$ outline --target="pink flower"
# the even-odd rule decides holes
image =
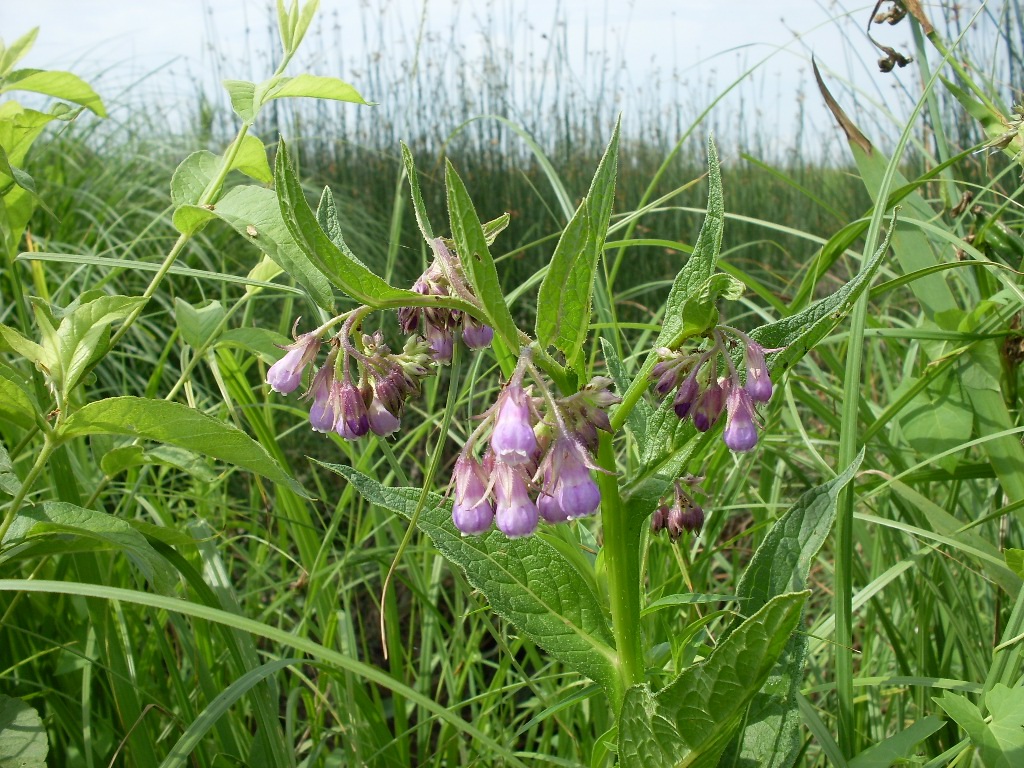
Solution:
[[[529,395],[520,384],[512,382],[498,396],[496,407],[497,412],[490,440],[490,446],[499,462],[512,466],[526,464],[534,460],[538,445],[534,430]]]

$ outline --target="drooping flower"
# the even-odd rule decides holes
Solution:
[[[490,528],[495,516],[494,506],[487,493],[487,485],[482,465],[475,459],[467,455],[460,455],[456,462],[453,477],[455,488],[453,508],[452,512],[454,525],[464,534],[469,535],[482,534]]]
[[[364,395],[351,379],[346,371],[340,381],[336,380],[333,394],[337,417],[334,428],[337,433],[347,440],[355,440],[367,434],[370,428],[369,421]]]
[[[514,378],[499,395],[495,406],[496,410],[495,420],[490,439],[490,446],[499,462],[512,466],[526,464],[535,460],[538,444],[534,429],[534,422],[529,393],[521,387],[521,383]]]
[[[379,397],[375,393],[367,409],[367,417],[370,430],[379,436],[384,436],[394,433],[400,426],[400,420],[386,408]]]
[[[773,385],[765,361],[765,351],[758,343],[748,339],[745,350],[746,372],[746,380],[745,387],[753,402],[766,403],[770,401],[773,391]]]
[[[283,394],[289,394],[299,387],[304,369],[315,357],[321,346],[321,338],[319,333],[312,332],[295,337],[295,342],[282,348],[287,350],[286,354],[269,368],[267,375],[267,382],[273,391]],[[299,321],[296,319],[296,328]]]
[[[744,452],[752,450],[756,445],[758,438],[758,434],[751,395],[746,388],[735,386],[729,392],[727,400],[727,422],[723,438],[726,445],[732,450],[738,452]]]
[[[531,534],[536,530],[539,518],[538,508],[530,497],[526,478],[521,469],[499,460],[494,463],[494,488],[496,500],[495,515],[495,524],[509,539]]]
[[[493,340],[494,332],[490,326],[479,323],[468,314],[463,316],[463,323],[462,338],[467,347],[471,349],[482,349],[490,346]]]
[[[309,419],[312,429],[318,432],[326,433],[333,430],[337,419],[331,394],[334,388],[333,357],[329,357],[327,362],[315,375],[311,384],[310,391],[307,395],[312,397]]]
[[[600,490],[592,477],[589,469],[581,459],[581,449],[572,443],[570,438],[561,435],[551,448],[541,468],[544,478],[537,504],[539,512],[549,522],[556,523],[593,514],[599,507],[601,500]]]
[[[710,381],[698,398],[692,414],[693,424],[699,432],[706,432],[716,423],[724,408],[726,392],[730,385],[730,380],[725,377]]]

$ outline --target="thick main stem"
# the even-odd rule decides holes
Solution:
[[[601,434],[597,462],[612,474],[597,473],[602,498],[603,546],[608,582],[613,632],[618,660],[619,686],[614,706],[617,713],[627,689],[644,679],[644,659],[640,633],[640,590],[639,530],[630,525],[620,494],[615,468],[615,459],[610,435]]]

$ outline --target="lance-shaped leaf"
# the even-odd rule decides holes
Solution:
[[[276,163],[276,189],[282,217],[294,241],[312,263],[338,288],[356,301],[375,308],[408,305],[423,305],[423,296],[412,291],[394,288],[336,245],[320,225],[304,194],[291,162],[286,144],[280,141]]]
[[[676,768],[680,766],[716,766],[728,741],[740,724],[747,705],[763,684],[798,623],[808,591],[777,596],[747,619],[704,661],[685,670],[671,683],[655,695],[646,683],[628,690],[619,715],[619,761],[622,768]]]
[[[812,562],[828,536],[835,519],[839,492],[853,477],[863,459],[863,448],[856,461],[837,477],[804,493],[792,508],[775,523],[757,550],[741,578],[737,590],[741,610],[746,614],[757,610],[779,595],[804,588]],[[728,747],[725,762],[729,765],[755,765],[767,768],[786,768],[793,765],[802,746],[801,717],[795,700],[802,681],[808,640],[806,634],[794,634],[790,638],[763,687],[751,700],[744,730]]]
[[[450,162],[446,161],[446,180],[447,198],[452,234],[461,263],[488,316],[486,320],[512,350],[518,350],[520,343],[520,333],[509,312],[494,263],[489,250],[486,236],[476,211],[463,182]]]
[[[410,187],[410,191],[417,225],[425,241],[430,242],[435,238],[430,224],[420,186],[418,173],[416,169],[414,159],[411,151],[405,142],[400,142],[403,162]]]
[[[545,347],[552,345],[564,353],[571,366],[582,354],[590,323],[594,282],[605,241],[614,199],[620,122],[617,121],[610,141],[600,162],[588,192],[560,237],[538,294],[536,330],[538,341]]]
[[[214,458],[261,475],[274,482],[286,486],[296,493],[308,498],[309,494],[276,462],[262,446],[242,431],[230,424],[178,403],[130,396],[124,396],[91,402],[68,417],[59,433],[61,439],[94,434],[113,434],[148,439],[176,446]]]
[[[451,503],[432,493],[417,524],[446,558],[465,571],[468,581],[485,595],[495,612],[513,624],[524,635],[571,668],[601,684],[609,692],[614,689],[617,679],[614,641],[607,617],[589,583],[554,546],[537,536],[511,539],[496,531],[480,536],[463,537],[451,522]],[[412,517],[422,491],[416,488],[388,488],[348,466],[323,463],[325,467],[347,478],[368,501],[408,518]]]

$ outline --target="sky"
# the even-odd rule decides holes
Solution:
[[[748,67],[766,58],[745,98],[759,102],[756,114],[764,129],[790,139],[798,111],[809,107],[798,95],[812,95],[809,61],[813,52],[821,66],[871,98],[886,101],[893,89],[893,77],[879,74],[874,64],[877,55],[862,32],[872,6],[801,0],[477,0],[322,0],[317,21],[343,42],[341,51],[321,41],[302,63],[307,71],[341,77],[353,83],[371,100],[385,104],[390,94],[375,92],[373,83],[360,83],[361,64],[377,54],[410,60],[418,44],[430,39],[457,40],[464,57],[482,56],[488,45],[505,51],[507,57],[540,55],[555,36],[578,80],[566,87],[591,88],[595,62],[605,57],[622,93],[657,100],[679,99],[680,86],[696,108]],[[0,5],[0,29],[7,43],[34,26],[41,27],[37,44],[23,66],[70,69],[94,82],[100,72],[101,96],[133,86],[167,98],[193,96],[198,85],[215,90],[218,77],[257,77],[270,69],[267,61],[269,4],[266,0],[168,0],[153,2],[132,0],[8,0]],[[904,24],[898,33],[883,29],[876,34],[891,43],[908,43],[909,29]],[[815,92],[812,113],[825,131],[830,123]]]

